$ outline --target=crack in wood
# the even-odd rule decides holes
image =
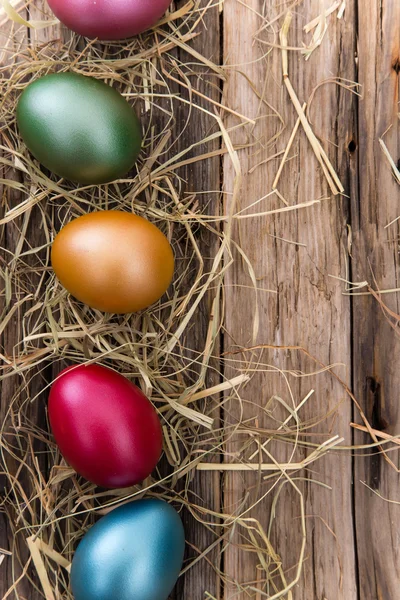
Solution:
[[[368,410],[368,414],[372,428],[379,430],[384,429],[381,417],[381,387],[374,377],[367,377],[367,392],[366,405]],[[381,474],[381,455],[379,449],[373,447],[370,459],[369,476],[369,484],[371,488],[377,490],[380,488]]]

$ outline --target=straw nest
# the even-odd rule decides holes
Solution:
[[[226,75],[223,68],[192,49],[190,41],[203,32],[205,15],[215,4],[189,2],[174,12],[170,12],[154,30],[128,43],[108,45],[85,42],[69,33],[62,43],[55,34],[54,24],[32,23],[38,42],[29,44],[26,25],[7,1],[2,3],[12,20],[3,21],[9,42],[0,72],[2,200],[0,274],[4,285],[0,299],[2,346],[2,388],[1,457],[4,485],[1,507],[8,525],[11,553],[3,552],[13,583],[5,597],[23,598],[34,588],[49,598],[70,598],[68,571],[77,542],[99,515],[130,499],[154,495],[172,502],[191,523],[207,532],[208,546],[201,549],[189,544],[184,574],[198,564],[211,566],[224,585],[220,559],[235,530],[238,552],[256,554],[268,597],[285,597],[298,578],[303,564],[305,541],[304,500],[293,475],[341,442],[337,436],[306,444],[307,458],[296,463],[296,448],[301,442],[301,432],[316,423],[301,423],[297,412],[312,394],[288,407],[285,403],[286,419],[276,423],[270,431],[257,429],[256,423],[224,422],[224,406],[233,401],[240,405],[247,380],[266,365],[232,354],[221,355],[220,340],[224,325],[224,276],[232,264],[231,224],[236,215],[235,199],[239,193],[241,173],[238,155],[223,124],[222,115],[236,111],[213,100]],[[164,433],[164,457],[153,477],[130,489],[103,491],[77,476],[63,461],[46,424],[46,399],[50,382],[66,364],[95,361],[114,368],[139,384],[159,411]],[[78,188],[43,170],[24,148],[15,128],[15,105],[22,90],[32,81],[50,72],[70,70],[104,80],[118,89],[141,114],[144,131],[143,151],[134,171],[125,179],[106,186]],[[143,313],[119,318],[92,310],[71,298],[54,277],[49,258],[52,240],[63,224],[85,212],[104,209],[132,210],[157,224],[172,242],[178,266],[173,285],[160,302]],[[268,529],[252,517],[251,507],[230,514],[193,492],[199,472],[224,469],[254,470],[256,479],[265,477],[271,481],[270,492],[277,500],[284,483],[293,486],[298,494],[302,544],[297,566],[286,574],[270,540]],[[236,176],[230,214],[215,214],[214,190],[204,190],[202,181],[186,183],[191,166],[202,162],[206,170],[223,155],[229,155]],[[341,183],[315,137],[286,77],[289,94],[307,134],[333,193],[342,192]],[[197,140],[184,135],[202,113],[209,116],[214,126]],[[278,439],[293,447],[287,465],[276,462],[268,443]],[[247,433],[234,456],[223,455],[227,443],[239,431]],[[230,580],[239,592],[259,589],[248,583]],[[265,447],[255,455],[248,452],[248,437]],[[284,20],[280,42],[284,49],[291,18]],[[321,28],[304,55],[316,50],[323,34]],[[256,287],[252,266],[243,257]],[[245,115],[235,115],[241,124],[249,121]],[[314,361],[316,371],[328,368]],[[283,50],[283,76],[287,66]],[[281,153],[286,160],[290,147]],[[203,85],[200,93],[197,86],[199,78]]]

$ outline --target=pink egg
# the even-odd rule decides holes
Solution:
[[[162,428],[155,409],[146,396],[129,380],[112,370],[96,364],[67,367],[53,383],[50,391],[48,409],[50,424],[56,441],[65,459],[80,474],[97,485],[108,488],[129,487],[144,480],[154,470],[162,451]]]
[[[60,21],[73,31],[90,38],[98,38],[102,40],[114,40],[126,38],[139,34],[154,25],[163,15],[172,0],[48,0],[49,6]]]

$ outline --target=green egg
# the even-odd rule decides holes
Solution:
[[[33,82],[23,92],[17,105],[17,122],[21,136],[32,155],[47,168],[59,176],[85,185],[106,183],[123,177],[133,167],[141,148],[141,130],[139,121],[133,109],[116,90],[102,82],[93,78],[69,72],[48,75]]]

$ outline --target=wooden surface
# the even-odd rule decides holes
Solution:
[[[378,3],[367,3],[363,10],[359,10],[359,79],[365,84],[364,101],[358,105],[358,171],[351,205],[352,223],[354,238],[353,281],[376,279],[375,288],[386,289],[399,287],[399,271],[398,224],[384,227],[399,215],[399,187],[389,173],[387,164],[379,148],[378,139],[393,122],[393,126],[384,139],[396,161],[400,156],[399,121],[395,119],[399,109],[400,9],[398,3],[385,2],[380,8]],[[399,547],[395,524],[400,515],[400,505],[380,502],[380,498],[358,482],[363,481],[382,496],[391,500],[400,500],[399,474],[378,454],[354,462],[354,497],[356,542],[358,550],[359,587],[360,597],[381,599],[398,597],[400,588]],[[398,337],[394,333],[377,302],[367,297],[355,298],[353,314],[353,387],[374,427],[387,433],[398,432],[400,427],[399,392],[399,369],[400,350]],[[386,306],[399,313],[399,296],[390,294],[385,299]],[[395,452],[391,457],[396,467],[400,467],[398,457]],[[356,435],[357,442],[362,444],[363,436]],[[375,24],[371,36],[371,23]]]
[[[175,599],[203,597],[204,589],[217,598],[219,593],[219,580],[215,570],[219,563],[219,549],[217,545],[208,555],[208,561],[200,561],[179,581],[174,593]],[[190,194],[199,189],[199,182],[203,182],[205,189],[216,190],[220,189],[220,156],[196,163],[180,170],[179,174],[184,182],[182,194]],[[206,45],[202,36],[194,40],[190,45],[208,59],[218,63],[220,52],[220,23],[218,5],[205,13],[204,26],[208,32]],[[192,484],[193,491],[201,500],[201,505],[206,506],[217,512],[220,508],[220,480],[219,473],[198,473]],[[200,140],[216,131],[215,120],[212,116],[204,112],[196,111],[192,115],[175,151],[187,148],[195,141]],[[216,537],[214,533],[206,528],[198,526],[194,517],[186,513],[184,520],[185,529],[188,533],[186,539],[192,547],[187,554],[194,558],[215,542]],[[196,313],[196,326],[189,336],[187,344],[195,353],[203,348],[207,333],[213,294],[209,293],[205,297]],[[214,74],[200,65],[193,64],[193,77],[198,80],[192,83],[199,92],[216,101],[220,100],[220,88]],[[204,233],[199,241],[199,247],[203,257],[205,274],[210,271],[213,257],[217,250],[218,239],[212,233]],[[219,195],[214,193],[211,197],[199,198],[203,211],[211,215],[219,213]],[[188,117],[187,105],[180,104],[175,129],[172,135],[177,136]],[[219,375],[215,370],[217,359],[211,361],[205,384],[210,387],[219,383]],[[214,416],[217,427],[219,420],[219,410],[212,405],[219,401],[212,399],[201,407]],[[220,142],[217,138],[210,147],[199,146],[193,154],[197,155],[218,150]],[[190,57],[183,51],[177,50],[177,58],[183,62],[192,62]],[[209,109],[209,102],[205,99],[198,98],[195,103]],[[186,277],[187,290],[194,282],[195,271],[192,277]],[[178,93],[189,99],[189,94],[186,90],[176,89]],[[204,0],[199,4],[203,8],[208,5]],[[199,581],[203,589],[199,591]]]
[[[288,416],[275,396],[295,407],[312,390],[315,391],[298,414],[302,422],[319,421],[312,433],[344,437],[346,445],[371,443],[370,435],[352,430],[350,421],[361,422],[357,409],[341,383],[329,371],[307,377],[295,377],[292,372],[313,373],[322,367],[300,350],[261,348],[249,350],[253,346],[300,346],[333,370],[352,390],[373,428],[392,434],[400,434],[400,412],[398,407],[400,340],[374,297],[344,295],[345,285],[336,276],[355,282],[368,281],[373,289],[398,289],[399,224],[384,227],[400,214],[400,192],[377,140],[392,125],[384,139],[396,162],[400,155],[399,121],[400,7],[398,0],[348,0],[342,20],[331,14],[326,36],[307,62],[296,52],[289,53],[289,76],[301,103],[308,102],[315,86],[335,76],[362,83],[362,99],[329,82],[317,89],[308,116],[345,189],[344,195],[333,197],[301,126],[277,188],[291,206],[323,197],[320,203],[303,209],[235,221],[232,235],[252,264],[259,291],[256,298],[246,261],[236,251],[233,265],[227,272],[224,297],[225,327],[221,341],[226,375],[258,365],[259,370],[243,393],[243,403],[228,395],[220,417],[233,427],[241,417],[262,428],[274,428],[274,419]],[[304,500],[307,540],[302,574],[286,600],[398,600],[400,585],[399,524],[400,504],[399,474],[379,452],[368,449],[363,457],[348,451],[333,452],[297,475],[296,484]],[[237,117],[222,112],[223,122],[235,146],[250,146],[238,152],[241,171],[241,186],[235,210],[243,210],[270,192],[280,158],[259,164],[285,147],[297,118],[282,81],[281,52],[267,43],[279,44],[277,33],[289,4],[296,4],[289,39],[290,46],[300,46],[304,38],[303,26],[321,12],[320,0],[293,3],[227,0],[208,11],[200,34],[190,45],[217,63],[225,65],[224,82],[197,66],[197,89],[257,123],[242,125]],[[294,581],[302,543],[300,495],[290,483],[283,484],[278,498],[276,479],[263,481],[261,473],[201,473],[197,474],[191,488],[209,508],[233,514],[237,509],[258,520],[266,532],[271,526],[271,543],[282,561],[287,582]],[[238,525],[206,561],[201,561],[180,580],[173,596],[177,600],[227,600],[268,598],[283,586],[266,586],[259,556],[248,550],[243,530]],[[181,174],[186,182],[182,193],[220,189],[222,193],[199,197],[199,203],[211,214],[232,209],[235,173],[230,156],[196,164]],[[196,112],[179,143],[182,148],[215,130],[215,118],[204,113],[201,119]],[[215,541],[215,534],[185,516],[190,557]],[[226,463],[240,450],[242,461],[250,458],[258,445],[238,434],[226,437]],[[206,297],[192,330],[191,348],[202,346],[211,307]],[[43,42],[62,34],[58,27],[21,36],[21,45]],[[281,199],[271,194],[246,212],[269,211],[285,207]],[[277,461],[288,462],[293,448],[275,440],[268,449]],[[15,253],[15,224],[1,228],[2,246]],[[200,241],[207,269],[216,250],[215,235]],[[0,565],[0,597],[7,591],[12,577],[7,559]],[[13,331],[2,343],[10,354],[20,337],[22,323],[16,320]],[[0,414],[3,421],[12,391],[10,379],[2,385]],[[10,549],[10,533],[0,513],[0,548]],[[36,600],[41,593],[25,583],[14,597]],[[398,294],[391,293],[381,297],[393,312],[400,314]],[[45,2],[38,0],[27,18],[40,19]],[[182,103],[176,126],[179,131],[189,111]],[[254,36],[264,22],[279,17],[269,29]],[[299,446],[294,459],[300,462],[310,451]],[[15,196],[3,200],[2,212],[19,199]],[[38,229],[30,239],[39,246],[43,232]],[[282,124],[274,109],[280,113],[286,129],[273,141]],[[1,45],[7,39],[10,25],[4,25]],[[391,460],[399,467],[397,451],[389,453]],[[217,383],[210,373],[208,386]],[[333,3],[329,0],[321,3],[327,8]],[[187,59],[177,50],[177,59]],[[43,413],[32,416],[43,421]]]
[[[28,401],[27,410],[23,411],[26,418],[42,427],[46,427],[45,405],[41,402],[29,404],[29,399],[38,395],[43,398],[41,391],[46,381],[51,379],[52,368],[51,364],[43,373],[40,368],[31,370],[27,379],[21,378],[8,378],[1,382],[1,393],[0,416],[1,423],[8,423],[4,419],[9,413],[10,404],[19,396]],[[10,65],[11,70],[19,61],[18,53],[29,47],[33,48],[38,44],[46,44],[49,40],[60,36],[60,27],[54,27],[36,30],[21,28],[9,22],[0,29],[1,47],[4,51],[2,65]],[[5,264],[9,265],[11,270],[17,266],[9,258],[24,250],[17,244],[26,219],[30,221],[29,242],[31,248],[41,248],[47,243],[46,234],[42,226],[43,216],[39,208],[34,206],[33,213],[21,217],[1,226],[2,247],[8,251],[3,258]],[[1,345],[6,355],[11,356],[15,355],[15,348],[19,344],[26,326],[24,314],[36,303],[32,300],[23,305],[13,318],[12,325],[5,330]],[[33,269],[46,263],[48,259],[47,250],[42,250],[26,258],[26,268],[33,285],[36,286],[38,297],[46,284],[46,280],[33,274]],[[11,560],[6,560],[2,566],[3,570],[0,580],[0,595],[3,596],[20,574],[20,567],[30,559],[27,547],[21,557],[21,563],[13,574]],[[43,597],[37,582],[23,578],[16,591],[12,591],[7,598],[25,598],[31,600],[37,600]],[[15,547],[12,543],[13,533],[18,526],[16,522],[12,531],[8,523],[16,518],[14,514],[8,514],[8,520],[1,513],[0,518],[0,547],[15,552]],[[6,460],[12,473],[19,474],[20,482],[28,498],[34,492],[29,474],[20,469],[19,464],[3,454],[2,458]],[[39,0],[30,9],[21,11],[20,15],[27,20],[41,20],[48,10],[44,0]],[[21,198],[15,190],[11,193],[3,187],[4,199],[1,209],[1,218],[11,208],[21,202]],[[32,436],[30,440],[34,445],[42,471],[47,472],[46,460],[39,455],[44,446],[37,443]],[[5,179],[22,181],[22,173],[9,167],[2,175]],[[4,303],[1,307],[4,317],[17,299],[12,297],[7,307]],[[35,511],[42,512],[40,502],[36,501],[33,505]],[[28,460],[29,467],[32,468],[32,462]],[[2,144],[7,145],[6,141],[2,138]],[[0,302],[5,298],[3,294]]]
[[[297,211],[241,221],[234,232],[254,268],[257,281],[272,292],[259,292],[260,324],[255,340],[252,335],[256,301],[254,293],[245,287],[227,291],[227,328],[234,344],[245,347],[257,344],[301,345],[325,364],[340,363],[351,364],[351,330],[349,298],[342,295],[342,288],[328,275],[345,276],[348,259],[346,248],[346,225],[349,221],[349,204],[346,198],[330,198],[315,206]],[[242,63],[245,75],[256,84],[261,101],[239,73],[232,73],[225,90],[229,106],[259,121],[251,134],[256,146],[240,153],[243,181],[240,197],[241,210],[270,191],[278,166],[277,160],[250,170],[273,154],[270,142],[281,124],[265,101],[280,111],[287,126],[275,149],[285,148],[297,116],[282,87],[281,54],[275,51],[264,60],[265,45],[255,45],[248,32],[260,27],[260,19],[237,1],[225,4],[224,47],[231,63]],[[351,488],[352,460],[349,454],[329,457],[316,465],[298,485],[304,496],[308,541],[303,576],[294,593],[296,600],[322,599],[357,600],[357,593]],[[346,22],[331,22],[324,42],[305,65],[296,53],[289,56],[289,76],[301,102],[307,101],[314,87],[332,74],[354,81],[355,16],[351,3],[347,3]],[[314,128],[335,165],[346,188],[349,180],[350,159],[345,147],[353,135],[354,98],[327,84],[318,91],[310,115]],[[300,130],[290,154],[296,157],[284,168],[278,189],[291,205],[330,195],[306,136]],[[279,501],[272,529],[272,543],[288,571],[288,582],[294,578],[302,541],[299,496],[287,483]],[[334,409],[343,398],[341,386],[329,376],[289,380],[296,406],[313,387],[316,392],[299,415],[305,421]],[[269,495],[250,512],[267,528],[274,494],[275,480],[257,488],[254,475],[229,474],[226,479],[225,507],[227,511],[242,501],[250,489],[247,505],[251,506],[262,493]],[[273,428],[273,420],[256,410],[255,404],[265,405],[276,394],[291,406],[291,399],[284,376],[269,373],[254,376],[244,396],[253,402],[243,408],[248,419],[258,415],[260,427]],[[312,371],[315,367],[301,352],[271,351],[266,350],[243,354],[243,360],[261,361],[276,368]],[[238,552],[232,547],[227,550],[226,566],[230,573],[242,572],[244,581],[254,581],[258,557]],[[319,2],[303,2],[300,17],[292,22],[290,46],[300,46],[303,38],[302,26],[318,13]],[[333,431],[350,441],[351,404],[346,400],[337,411]],[[237,255],[235,265],[228,275],[229,283],[250,286],[250,279]],[[292,448],[282,443],[269,448],[278,461],[288,462]],[[281,199],[271,196],[255,207],[260,212],[284,207]],[[231,189],[233,174],[227,158],[224,175],[226,190]],[[250,133],[242,130],[233,140],[239,144]],[[312,480],[323,481],[332,487],[332,491],[320,487]],[[350,372],[342,367],[337,371],[349,382]],[[272,20],[281,10],[270,9],[266,15]],[[240,409],[236,404],[229,413],[237,418]],[[227,588],[224,598],[234,598],[234,590]],[[256,1],[249,3],[255,11],[260,11],[260,4]],[[239,31],[230,24],[247,22]],[[276,412],[280,407],[276,402],[270,407]],[[316,431],[327,431],[325,422]],[[262,580],[256,587],[265,592]],[[257,447],[250,445],[249,457]],[[281,238],[305,245],[289,243]]]

